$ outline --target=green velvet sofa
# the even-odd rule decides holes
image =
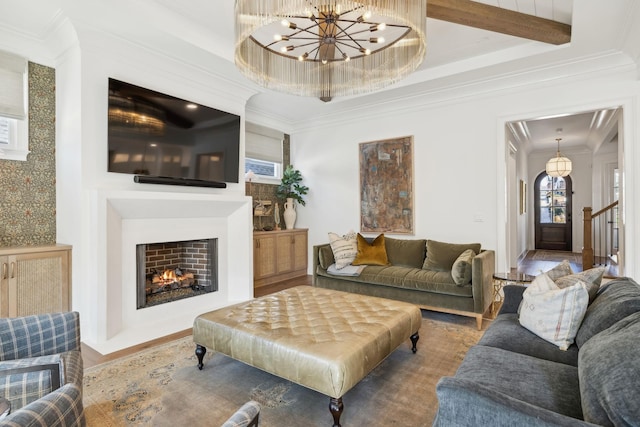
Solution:
[[[493,276],[495,269],[495,254],[493,250],[482,250],[479,244],[453,244],[421,239],[398,239],[386,237],[385,244],[389,265],[366,265],[358,275],[345,275],[337,274],[335,269],[329,268],[336,262],[329,243],[313,246],[313,285],[320,287],[409,302],[425,309],[467,316],[476,318],[478,329],[482,327],[483,314],[487,311],[493,300]],[[469,283],[456,283],[454,261],[465,249],[473,249],[477,254],[470,259]]]

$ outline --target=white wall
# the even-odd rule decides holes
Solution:
[[[407,135],[414,135],[415,215],[415,237],[455,242],[481,241],[483,247],[497,250],[497,269],[505,269],[509,264],[505,241],[507,219],[505,189],[506,170],[505,149],[507,141],[504,130],[505,122],[552,114],[569,113],[625,104],[627,131],[632,135],[626,147],[630,164],[638,164],[634,148],[639,126],[637,103],[640,92],[635,68],[623,67],[576,77],[558,78],[493,92],[488,85],[468,86],[463,97],[459,91],[433,93],[432,97],[416,97],[400,102],[393,102],[321,123],[310,122],[306,128],[292,133],[292,161],[301,171],[310,189],[307,206],[298,211],[298,227],[309,227],[310,245],[326,242],[328,231],[345,232],[349,229],[359,230],[359,198],[358,143]],[[586,159],[585,168],[575,172],[575,206],[589,205],[591,195],[590,160]],[[530,166],[527,182],[532,185],[536,173],[545,168],[541,157],[539,166]],[[634,256],[634,245],[627,244],[627,255]],[[574,241],[574,247],[581,247],[581,241]],[[575,232],[574,239],[582,234]],[[627,215],[627,222],[634,221]],[[633,212],[631,205],[626,208]]]

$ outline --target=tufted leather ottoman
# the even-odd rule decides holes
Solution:
[[[194,320],[193,333],[199,370],[203,368],[203,358],[207,348],[329,396],[331,413],[334,419],[334,427],[340,427],[339,419],[343,409],[342,396],[369,373],[404,341],[410,338],[414,354],[422,318],[418,307],[408,303],[308,286],[300,286],[200,315]]]

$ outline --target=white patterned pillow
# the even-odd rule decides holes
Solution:
[[[530,286],[525,290],[519,316],[520,324],[543,339],[556,345],[562,350],[567,350],[574,340],[586,312],[589,300],[589,295],[585,284],[580,281],[568,287],[561,288],[544,272],[536,277]]]
[[[330,245],[334,256],[336,268],[341,269],[351,264],[354,260],[357,254],[357,235],[354,231],[350,231],[342,236],[332,232],[328,233]]]

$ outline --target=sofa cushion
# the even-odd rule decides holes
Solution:
[[[611,326],[629,315],[640,311],[640,287],[632,278],[619,278],[602,285],[598,291],[594,300],[589,306],[585,315],[581,326],[576,336],[576,344],[580,348],[590,339],[595,335]]]
[[[454,263],[458,256],[468,249],[472,249],[476,254],[480,252],[481,248],[481,243],[460,244],[446,243],[433,240],[427,240],[426,245],[426,258],[422,267],[424,269],[439,271],[445,271],[450,272]]]
[[[537,358],[570,365],[577,366],[578,362],[578,347],[574,344],[568,347],[568,351],[562,351],[555,345],[541,338],[520,325],[517,313],[506,313],[499,315],[495,318],[478,343],[478,344],[502,349],[521,354],[532,356]]]
[[[545,409],[571,417],[581,419],[582,415],[578,377],[578,368],[561,363],[557,363],[497,348],[477,345],[470,348],[454,377],[471,381],[497,392]]]
[[[357,241],[356,232],[350,231],[344,235],[341,236],[336,233],[330,232],[328,234],[330,246],[333,253],[333,257],[335,261],[336,268],[340,269],[345,267],[353,262],[357,253]]]
[[[471,282],[472,274],[472,261],[476,254],[472,249],[468,249],[458,256],[458,257],[454,262],[452,266],[451,274],[454,281],[457,285],[465,285]]]
[[[384,234],[379,234],[370,244],[361,234],[357,233],[357,253],[355,258],[352,263],[354,265],[388,265],[389,263],[386,251],[385,240]]]
[[[329,244],[325,246],[321,246],[318,250],[318,254],[319,262],[320,267],[326,270],[331,265],[335,263],[335,261],[332,250]]]
[[[471,298],[473,297],[473,291],[471,285],[463,286],[457,286],[453,281],[449,273],[395,266],[366,266],[362,271],[359,276],[348,277],[331,275],[327,272],[322,270],[316,272],[319,276],[330,277],[335,280],[344,280],[347,282],[354,282],[395,288],[425,291],[433,293]]]
[[[640,345],[638,338],[640,334],[640,313],[634,313],[619,321],[609,328],[593,337],[580,349],[579,360],[579,376],[583,410],[585,421],[600,425],[630,426],[637,425],[640,419],[640,359],[638,352]]]
[[[587,309],[589,298],[587,290],[583,283],[579,282],[574,285],[560,289],[546,273],[538,275],[524,293],[519,318],[520,324],[542,338],[556,345],[562,350],[567,350],[574,340]]]
[[[396,239],[385,236],[385,244],[388,260],[391,265],[414,268],[421,268],[424,262],[426,247],[426,239]]]
[[[585,283],[589,296],[589,301],[592,302],[595,298],[597,291],[600,286],[605,269],[605,267],[597,267],[581,272],[563,276],[554,280],[557,285],[561,288],[565,288],[580,282]]]

